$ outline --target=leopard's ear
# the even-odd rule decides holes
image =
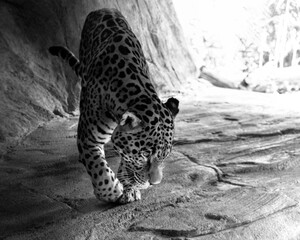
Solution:
[[[173,98],[169,98],[165,104],[165,105],[171,112],[174,118],[178,113],[179,111],[178,105],[179,107],[179,101],[175,98],[171,97]]]
[[[143,125],[143,121],[138,117],[137,117],[135,113],[128,111],[126,111],[122,116],[119,126],[121,131],[130,132],[137,132],[141,130],[142,130]]]

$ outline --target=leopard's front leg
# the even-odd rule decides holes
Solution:
[[[119,180],[116,178],[114,173],[109,166],[105,158],[104,149],[104,145],[96,146],[92,147],[92,146],[85,145],[79,141],[78,143],[78,147],[80,154],[80,160],[84,165],[86,169],[88,174],[90,175],[94,190],[94,193],[98,199],[108,202],[117,202],[123,194],[123,187]]]

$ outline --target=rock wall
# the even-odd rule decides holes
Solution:
[[[173,6],[172,0],[129,0],[125,1],[119,0],[89,0],[85,1],[63,0],[50,1],[46,0],[0,0],[0,7],[0,133],[0,152],[8,145],[19,139],[44,122],[50,120],[55,114],[60,115],[73,111],[77,108],[80,85],[72,71],[57,59],[50,56],[47,51],[48,47],[54,44],[68,46],[78,57],[78,49],[81,31],[85,18],[90,11],[105,7],[113,7],[119,9],[127,19],[141,42],[150,68],[153,81],[157,90],[162,94],[178,90],[196,71],[195,67],[186,48],[182,34]]]

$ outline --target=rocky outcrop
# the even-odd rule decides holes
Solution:
[[[77,1],[67,0],[50,1],[46,0],[2,0],[0,4],[0,50],[1,54],[0,63],[0,143],[3,151],[5,144],[13,142],[28,133],[42,123],[52,118],[55,114],[61,116],[76,109],[78,105],[78,96],[80,89],[76,77],[68,67],[63,65],[59,60],[50,56],[47,51],[48,47],[54,44],[64,45],[71,49],[77,56],[81,30],[86,16],[91,10],[107,7],[113,7],[119,9],[127,19],[141,42],[151,71],[152,78],[156,88],[161,94],[179,89],[182,84],[195,72],[195,67],[186,48],[171,0],[161,1],[152,1],[140,0],[136,1],[100,0]]]

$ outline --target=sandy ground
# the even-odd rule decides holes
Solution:
[[[95,199],[88,176],[83,166],[77,161],[76,137],[77,117],[65,118],[58,118],[38,128],[23,140],[18,146],[11,149],[0,161],[0,239],[142,239],[146,240],[173,239],[248,239],[271,240],[300,239],[300,127],[299,94],[285,95],[271,95],[233,90],[216,89],[204,89],[189,97],[179,96],[181,103],[181,110],[176,120],[176,139],[173,153],[166,161],[165,173],[162,183],[143,191],[141,201],[121,206],[100,202]],[[107,148],[107,157],[111,167],[115,170],[119,163],[118,157],[109,144]]]

